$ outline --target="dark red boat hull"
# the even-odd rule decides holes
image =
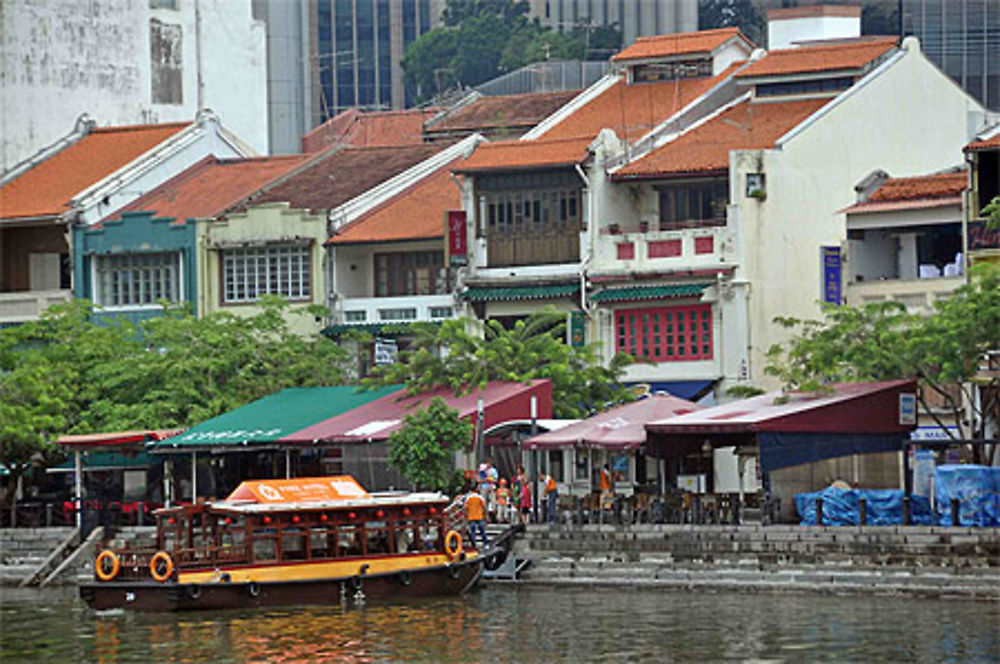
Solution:
[[[371,601],[390,601],[413,597],[460,594],[474,587],[480,578],[482,560],[473,559],[409,572],[302,581],[190,584],[143,582],[91,582],[80,585],[80,597],[92,608],[98,610],[121,608],[140,611],[190,611],[316,604],[322,605],[353,604]]]

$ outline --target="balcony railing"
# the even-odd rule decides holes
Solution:
[[[846,291],[847,305],[860,306],[873,302],[892,301],[900,302],[912,310],[930,310],[936,300],[946,297],[966,282],[963,276],[906,280],[885,280],[860,282],[848,284]]]
[[[726,230],[725,226],[699,226],[683,230],[649,230],[645,231],[629,230],[620,231],[612,227],[608,233],[599,236],[595,250],[594,266],[602,270],[655,271],[683,268],[696,269],[703,267],[716,267],[727,259]]]
[[[346,324],[399,323],[435,321],[455,317],[455,301],[451,294],[440,295],[418,295],[387,297],[343,297],[340,301],[340,323]]]
[[[54,290],[43,290],[8,292],[0,293],[0,325],[25,322],[38,319],[41,313],[51,305],[70,300],[73,294],[67,289],[56,289]]]

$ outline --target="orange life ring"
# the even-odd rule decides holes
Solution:
[[[450,560],[454,560],[458,558],[462,552],[463,548],[462,537],[457,531],[452,529],[446,533],[444,542],[445,552]]]
[[[173,573],[174,567],[172,559],[168,553],[164,551],[158,551],[152,558],[149,565],[150,572],[153,579],[161,583],[167,581]],[[164,561],[164,571],[160,572],[157,565],[159,561]]]
[[[95,561],[95,572],[98,578],[103,581],[109,581],[116,577],[120,569],[120,559],[112,550],[106,549],[100,552]],[[104,570],[104,565],[106,561],[110,561],[111,565],[110,571]]]

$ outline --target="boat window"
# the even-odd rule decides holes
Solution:
[[[391,553],[390,543],[391,539],[387,522],[370,522],[365,524],[365,530],[367,542],[366,554],[384,554]]]
[[[338,527],[338,555],[343,556],[348,556],[361,555],[364,553],[363,546],[363,527],[349,524]]]
[[[220,517],[217,523],[218,545],[218,554],[220,558],[234,559],[242,559],[245,555],[246,534],[244,517]]]
[[[337,555],[335,544],[337,538],[336,527],[314,527],[309,530],[310,550],[310,558],[324,558],[333,557]]]
[[[306,541],[307,531],[299,527],[293,528],[286,528],[282,530],[282,556],[283,560],[302,560],[306,559],[307,552]]]
[[[394,542],[395,546],[394,551],[398,553],[402,553],[419,551],[419,544],[420,540],[419,529],[416,523],[412,521],[400,521],[395,524],[394,531]]]
[[[254,529],[252,534],[253,550],[253,561],[268,561],[277,559],[277,553],[278,531],[273,527],[259,521],[254,524]]]

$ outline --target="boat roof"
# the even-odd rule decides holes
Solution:
[[[446,502],[450,499],[444,494],[437,492],[387,492],[383,493],[374,493],[362,498],[329,500],[323,501],[306,501],[271,503],[259,503],[248,500],[227,500],[208,503],[210,510],[225,511],[252,514],[315,511],[336,509],[341,510],[353,508],[392,507]]]

